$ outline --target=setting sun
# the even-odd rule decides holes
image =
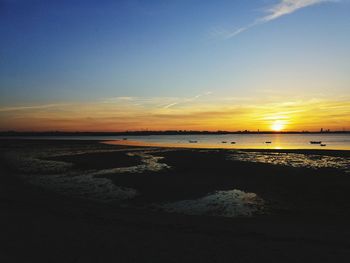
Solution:
[[[285,127],[285,123],[279,120],[275,120],[277,121],[274,121],[271,127],[272,130],[275,131],[282,131]]]

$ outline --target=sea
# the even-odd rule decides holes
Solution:
[[[180,147],[191,148],[211,148],[234,149],[310,149],[345,150],[350,150],[350,134],[313,134],[228,134],[221,135],[217,134],[201,135],[158,135],[136,136],[44,136],[8,137],[6,138],[29,139],[41,139],[74,140],[91,140],[106,141],[107,143],[116,144],[140,146]],[[316,141],[321,142],[318,144],[312,144],[311,141]]]

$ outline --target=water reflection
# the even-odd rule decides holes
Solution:
[[[261,212],[263,208],[263,200],[254,193],[247,193],[241,190],[233,189],[235,190],[221,191],[217,191],[202,198],[197,199],[193,200],[186,200],[158,205],[154,206],[164,211],[191,215],[202,215],[217,216],[228,217],[251,216]]]

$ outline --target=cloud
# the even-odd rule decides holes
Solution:
[[[68,105],[69,104],[65,104],[61,103],[63,104],[51,104],[39,105],[23,106],[5,107],[0,107],[0,112],[4,112],[19,111],[36,110],[52,108]]]
[[[329,2],[338,2],[341,0],[281,0],[280,2],[270,7],[265,9],[264,11],[266,15],[256,20],[252,23],[234,30],[229,31],[221,29],[222,30],[215,30],[214,34],[220,35],[225,39],[229,39],[236,36],[241,33],[246,31],[251,28],[268,22],[279,18],[286,15],[294,13],[300,9],[319,4]]]
[[[170,103],[161,107],[164,109],[168,109],[177,105],[184,103],[192,102],[200,98],[201,97],[206,96],[212,94],[212,92],[208,91],[210,92],[206,92],[202,94],[199,94],[193,97],[189,98],[185,98],[179,101]]]
[[[261,19],[261,21],[266,22],[276,19],[282,16],[290,14],[302,8],[326,2],[336,2],[333,0],[282,0],[281,2],[273,6],[267,10],[268,14],[269,15],[267,15]]]

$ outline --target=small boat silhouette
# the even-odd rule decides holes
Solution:
[[[198,141],[196,140],[189,140],[189,143],[198,143]]]
[[[310,144],[321,144],[323,142],[319,141],[310,141]]]
[[[320,144],[320,146],[324,146],[323,147],[327,145],[325,144]]]
[[[227,143],[227,141],[222,141],[222,143]]]
[[[231,144],[235,144],[237,143],[233,141],[232,143],[231,141]]]
[[[264,142],[267,144],[271,144],[273,142],[269,141]]]

